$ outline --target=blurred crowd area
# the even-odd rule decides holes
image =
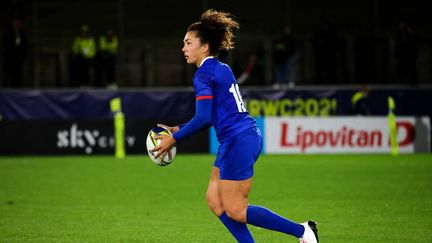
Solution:
[[[86,0],[67,1],[41,0],[26,1],[11,0],[3,1],[0,16],[2,23],[0,82],[1,88],[46,88],[94,87],[107,88],[132,87],[190,86],[195,68],[185,63],[181,50],[185,30],[193,22],[197,21],[204,10],[211,8],[232,13],[242,26],[236,36],[236,49],[228,53],[222,53],[220,59],[229,64],[242,85],[288,88],[305,85],[406,85],[415,86],[432,84],[432,22],[422,1],[380,1],[376,0],[356,1],[307,1],[285,0],[253,1],[215,1],[205,0],[167,1],[110,0],[106,1]]]

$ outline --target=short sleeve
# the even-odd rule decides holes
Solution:
[[[208,97],[213,96],[213,84],[212,77],[204,74],[196,74],[194,77],[194,86],[197,98],[200,97]]]

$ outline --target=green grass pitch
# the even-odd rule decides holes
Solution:
[[[206,206],[205,194],[214,156],[208,155],[189,155],[179,154],[171,166],[161,167],[154,165],[147,156],[130,156],[122,160],[104,156],[36,157],[0,157],[0,242],[215,242],[234,242],[233,238]],[[262,155],[256,165],[254,183],[250,196],[250,203],[264,206],[297,222],[301,222],[312,219],[317,221],[321,239],[323,243],[372,242],[432,242],[432,156],[428,154],[395,156],[385,155]],[[250,226],[256,242],[299,242],[294,237]]]

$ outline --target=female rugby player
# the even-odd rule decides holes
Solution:
[[[198,68],[193,78],[193,83],[196,94],[196,112],[194,117],[186,124],[169,128],[174,136],[160,135],[161,143],[152,150],[157,152],[156,157],[164,156],[174,145],[178,141],[190,136],[205,128],[214,126],[220,146],[212,169],[206,197],[208,206],[237,240],[239,242],[255,242],[246,224],[250,224],[260,227],[285,233],[297,237],[304,243],[318,243],[316,224],[311,220],[300,225],[278,215],[266,208],[260,206],[248,205],[248,195],[251,187],[254,171],[254,164],[260,154],[262,147],[262,136],[254,120],[245,109],[236,80],[229,66],[219,61],[216,57],[221,50],[229,50],[233,48],[233,30],[239,28],[239,24],[227,13],[208,9],[201,17],[200,21],[190,25],[183,40],[184,44],[182,50],[187,63],[196,65]]]

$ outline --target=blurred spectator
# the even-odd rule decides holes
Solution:
[[[25,32],[22,26],[22,22],[20,18],[15,16],[10,21],[6,27],[3,37],[4,73],[4,87],[10,87],[17,88],[22,87],[22,83],[23,65],[27,51],[28,46],[27,37]]]
[[[89,85],[90,83],[90,73],[94,63],[94,59],[96,54],[96,46],[94,38],[90,34],[90,30],[87,25],[83,25],[80,30],[80,34],[75,38],[72,47],[72,71],[71,69],[73,79],[72,82],[72,86]]]
[[[96,58],[96,71],[95,84],[97,87],[101,87],[105,86],[111,88],[116,88],[115,78],[116,74],[116,62],[119,44],[118,39],[115,33],[112,29],[108,29],[105,34],[99,37],[97,57]]]
[[[274,41],[273,46],[273,58],[275,67],[275,71],[276,81],[275,86],[276,88],[289,86],[291,88],[295,86],[295,67],[297,47],[297,42],[292,35],[291,32],[290,26],[285,26],[281,35]]]
[[[418,80],[417,71],[417,37],[415,32],[413,28],[409,25],[405,19],[400,19],[397,24],[398,24],[396,34],[396,40],[395,55],[397,63],[397,72],[398,78],[400,82],[412,84],[416,84]]]
[[[249,53],[248,60],[246,67],[242,70],[241,74],[237,79],[238,83],[240,84],[256,86],[261,86],[265,84],[265,74],[264,76],[266,62],[265,57],[265,51],[264,46],[262,42],[258,40],[254,42],[250,42],[250,46],[248,50],[252,51]]]
[[[325,23],[315,37],[314,42],[316,69],[317,84],[321,84],[328,83],[333,83],[333,84],[338,82],[338,74],[337,76],[340,41],[337,32],[334,27],[330,23]]]

